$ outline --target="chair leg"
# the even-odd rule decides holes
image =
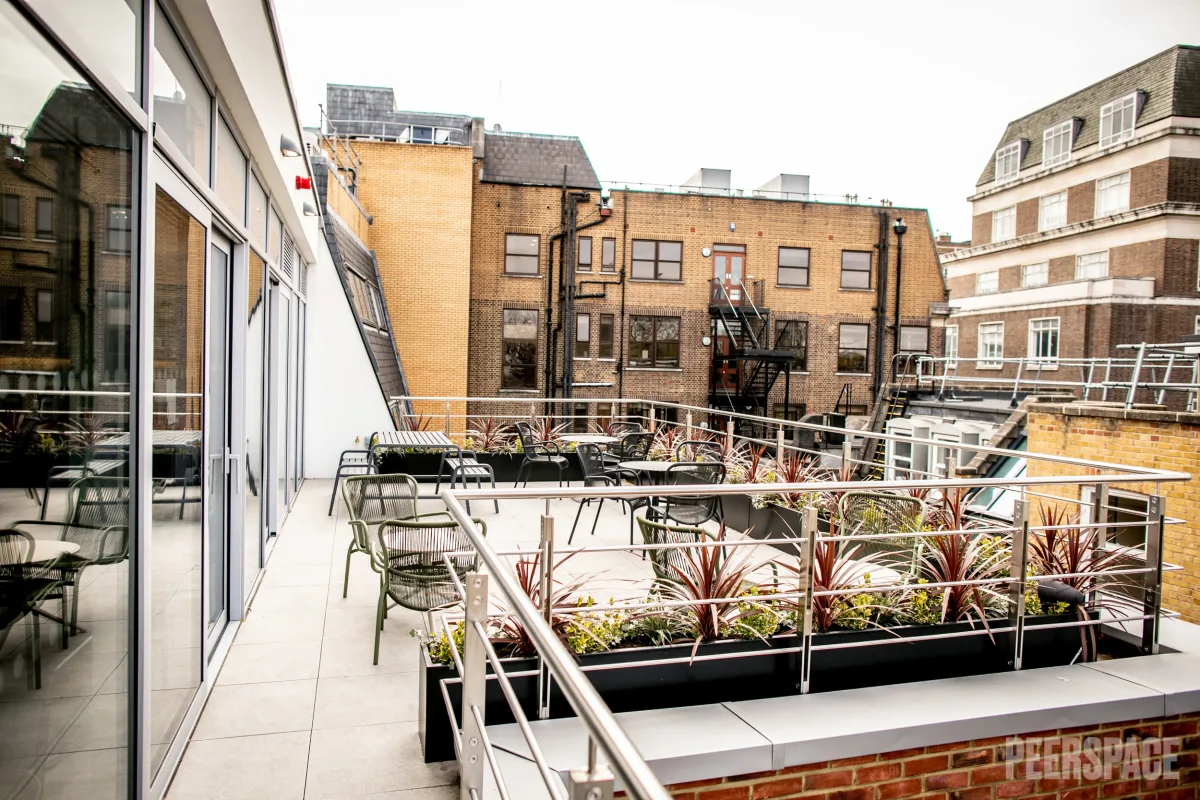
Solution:
[[[355,543],[353,538],[347,550],[343,595],[344,600],[348,595],[348,581],[351,555],[355,552]]]
[[[558,470],[559,480],[559,487],[562,488],[563,484],[563,468],[561,464],[555,462]]]
[[[491,472],[491,485],[494,490],[496,487],[494,472]],[[493,499],[495,513],[499,513],[498,499]]]
[[[32,619],[31,666],[31,674],[33,682],[33,688],[39,691],[42,687],[41,661],[40,630],[38,615],[31,611],[29,615]]]
[[[48,477],[46,486],[43,495],[39,519],[45,520],[48,506],[50,486],[50,480]]]
[[[69,644],[68,640],[69,636],[68,611],[67,586],[63,585],[59,587],[61,592],[60,605],[60,616],[62,620],[61,627],[61,646],[63,650],[68,649]]]
[[[74,573],[72,592],[70,629],[71,635],[76,635],[79,631],[77,624],[79,594],[81,589],[82,581],[82,569]]]
[[[186,477],[183,481],[181,488],[181,496],[178,517],[179,521],[183,519],[184,510],[186,505],[186,491],[188,480]]]
[[[568,546],[571,545],[576,528],[584,505],[587,501],[580,502],[576,517],[568,539]]]
[[[591,531],[591,536],[595,536],[595,530],[604,502],[604,498],[601,498],[598,507],[597,512],[593,521],[593,525]]]
[[[375,634],[373,664],[377,666],[379,662],[379,652],[381,632],[383,627],[383,621],[385,614],[386,594],[381,578],[380,596],[377,605],[377,618],[375,630]]]
[[[335,474],[333,489],[330,500],[329,509],[327,516],[332,516],[334,506],[337,495],[338,488],[341,476],[341,470],[340,467]]]
[[[514,482],[514,488],[517,488],[521,481],[521,477],[525,469],[527,462],[524,461],[519,465],[517,478]]]
[[[462,487],[464,490],[468,489],[467,476],[463,473],[458,473],[458,478],[460,478],[462,483]],[[468,516],[471,512],[470,507],[470,501],[466,499],[465,506]],[[456,484],[452,483],[452,487]]]

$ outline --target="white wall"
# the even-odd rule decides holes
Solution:
[[[394,429],[384,398],[323,236],[318,242],[316,263],[310,266],[308,276],[307,358],[305,374],[305,478],[333,478],[341,451],[366,447],[363,437],[370,432]]]

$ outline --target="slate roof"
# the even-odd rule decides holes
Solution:
[[[381,281],[376,257],[327,204],[328,178],[327,159],[313,158],[314,184],[323,207],[324,234],[345,293],[385,400],[393,396],[410,394],[391,328],[391,317],[383,292],[379,291],[379,298],[384,305],[383,313],[388,327],[388,335],[382,334],[374,328],[365,324],[354,300],[348,272],[352,270],[378,288]],[[411,405],[406,410],[411,413]]]
[[[394,92],[392,88],[333,84],[327,84],[325,112],[333,127],[343,136],[393,137],[399,135],[402,125],[418,125],[453,129],[449,141],[456,144],[468,144],[467,132],[472,117],[464,115],[405,111],[396,109]]]
[[[572,188],[600,189],[600,184],[581,141],[576,137],[554,136],[522,133],[488,132],[485,136],[485,154],[481,180],[485,182],[543,186],[561,186],[563,181],[563,165],[567,166],[567,185]]]
[[[1042,161],[1043,132],[1048,128],[1076,117],[1083,120],[1072,149],[1096,144],[1099,139],[1100,106],[1138,90],[1146,92],[1145,102],[1136,121],[1138,127],[1172,116],[1200,117],[1200,47],[1178,45],[1008,124],[995,150],[1021,139],[1028,140],[1028,148],[1021,162],[1021,170],[1036,168]],[[989,183],[994,179],[995,149],[977,181],[977,186]]]

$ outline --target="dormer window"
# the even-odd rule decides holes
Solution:
[[[1129,140],[1133,138],[1135,127],[1135,121],[1138,104],[1138,92],[1134,92],[1101,107],[1100,116],[1100,132],[1099,147],[1103,149]]]
[[[1068,161],[1071,153],[1075,124],[1073,119],[1045,129],[1043,140],[1042,167],[1050,167]]]
[[[995,180],[997,184],[1015,180],[1019,175],[1022,143],[1018,141],[998,149],[995,158]]]

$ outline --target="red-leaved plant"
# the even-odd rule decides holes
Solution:
[[[550,627],[565,644],[568,633],[573,629],[573,614],[555,613],[557,609],[574,608],[578,604],[575,594],[587,580],[587,576],[565,583],[555,580],[550,599],[551,613]],[[508,614],[497,619],[494,626],[494,640],[508,646],[513,656],[530,657],[537,654],[537,649],[527,630],[518,617]],[[537,609],[541,610],[543,606],[541,579],[541,551],[529,556],[521,556],[513,567],[519,586]],[[555,572],[575,554],[571,553],[555,563]]]

